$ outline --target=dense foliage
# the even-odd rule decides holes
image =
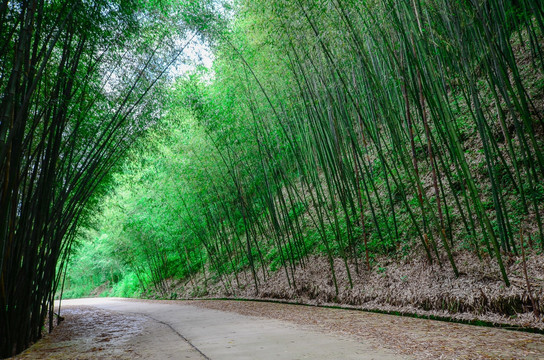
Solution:
[[[179,63],[182,52],[201,24],[191,19],[199,8],[143,1],[46,1],[42,0],[14,1],[0,1],[0,200],[0,357],[5,357],[21,351],[40,337],[46,316],[53,322],[53,297],[64,273],[67,258],[78,229],[85,222],[101,195],[107,191],[110,173],[137,137],[156,124],[162,110],[161,95],[170,67]]]
[[[231,10],[222,10],[229,23],[223,26],[208,26],[205,33],[215,56],[213,70],[199,69],[181,78],[169,89],[160,129],[147,136],[141,148],[132,152],[95,220],[95,229],[87,235],[72,260],[67,287],[68,295],[82,295],[82,286],[106,286],[104,294],[132,296],[152,287],[165,296],[171,296],[164,281],[172,277],[201,282],[202,295],[210,278],[220,282],[227,293],[235,293],[250,280],[257,290],[273,270],[281,269],[291,287],[296,287],[294,270],[312,252],[327,256],[336,287],[334,258],[343,259],[351,283],[350,264],[358,271],[371,269],[375,255],[426,257],[427,261],[450,267],[456,275],[461,270],[455,255],[465,250],[475,254],[483,262],[492,262],[508,287],[509,279],[503,263],[504,254],[517,254],[524,245],[544,249],[543,208],[544,193],[543,110],[543,47],[544,14],[541,2],[533,0],[509,1],[339,1],[276,0],[272,1],[235,1]],[[93,268],[92,283],[77,280]]]

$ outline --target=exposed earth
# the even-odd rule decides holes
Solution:
[[[361,311],[249,301],[159,301],[110,298],[63,300],[61,312],[65,319],[53,332],[14,359],[238,359],[479,359],[544,359],[544,336],[522,332],[371,313]]]

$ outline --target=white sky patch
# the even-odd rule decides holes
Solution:
[[[204,81],[212,81],[214,78],[213,66],[214,56],[208,44],[199,37],[197,33],[193,32],[175,35],[170,39],[171,45],[166,52],[158,52],[163,66],[170,64],[162,76],[164,77],[167,83],[174,83],[176,79],[184,76],[189,73],[195,72],[199,69],[206,68]],[[135,64],[130,63],[129,57],[140,56],[137,54],[131,54],[129,49],[126,56],[118,65],[111,69],[106,66],[103,70],[103,89],[108,97],[113,100],[122,95],[122,91],[127,87],[123,83],[129,81],[133,81],[137,75],[137,69],[134,69]],[[139,60],[141,65],[147,61],[148,57]],[[172,56],[176,56],[175,61]],[[161,70],[157,68],[157,72]]]
[[[203,66],[209,70],[211,70],[213,65],[214,57],[208,45],[195,37],[193,41],[187,45],[177,62],[172,65],[169,71],[168,75],[173,79],[180,77],[189,72],[195,71],[199,66]],[[176,42],[176,46],[182,46],[186,39],[178,39]]]

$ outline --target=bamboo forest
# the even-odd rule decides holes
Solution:
[[[0,0],[0,358],[18,354],[51,330],[57,322],[54,300],[94,296],[163,299],[231,298],[280,300],[306,304],[350,306],[370,310],[455,318],[506,319],[517,325],[544,330],[544,91],[544,2],[531,0]]]

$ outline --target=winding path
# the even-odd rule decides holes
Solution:
[[[362,359],[479,358],[544,358],[544,336],[504,330],[493,329],[345,310],[318,308],[256,302],[210,301],[155,301],[108,298],[64,300],[62,314],[67,318],[53,332],[17,358],[22,359],[209,359],[217,360],[241,359]]]

